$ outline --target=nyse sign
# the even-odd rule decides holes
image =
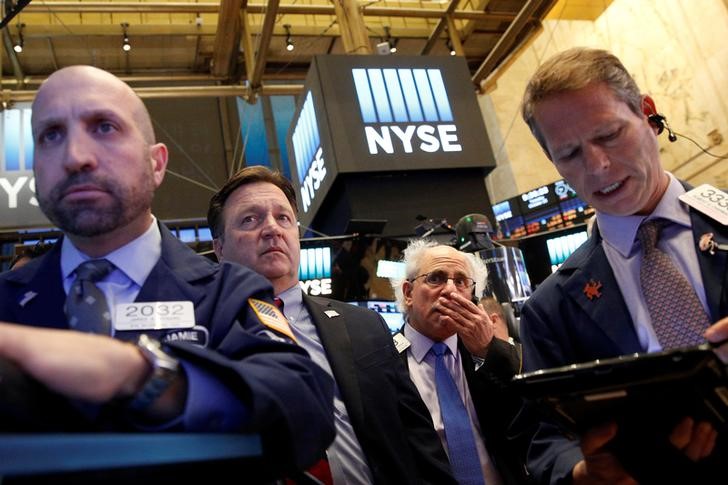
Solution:
[[[322,148],[318,147],[313,161],[310,166],[303,183],[300,188],[301,192],[303,208],[304,212],[307,212],[312,202],[326,175],[326,169],[323,157]]]
[[[301,250],[299,266],[299,284],[305,293],[316,296],[323,295],[327,295],[332,293],[331,282],[331,248],[327,246],[326,247],[306,248]]]
[[[328,295],[332,293],[331,278],[323,278],[321,279],[315,279],[304,281],[300,281],[299,284],[304,292],[309,295],[315,296]]]
[[[35,180],[31,173],[24,175],[17,173],[7,173],[0,177],[0,185],[2,196],[0,207],[11,209],[18,209],[19,204],[23,206],[29,205],[38,207],[38,203],[35,195]]]
[[[352,73],[369,153],[375,155],[382,151],[388,154],[422,152],[454,152],[463,151],[458,139],[457,129],[440,69],[399,69],[353,68]]]
[[[308,211],[327,173],[318,125],[312,92],[308,91],[306,97],[292,134],[292,142],[294,150],[294,155],[300,186],[301,200],[304,213]]]
[[[400,151],[412,154],[415,148],[422,151],[430,153],[439,151],[450,152],[462,151],[462,146],[458,143],[456,126],[452,124],[440,125],[435,126],[424,124],[422,125],[409,125],[403,128],[395,125],[377,128],[370,126],[365,126],[365,132],[368,148],[370,154],[379,154],[379,147],[386,153],[390,154]]]
[[[38,203],[35,193],[35,180],[31,171],[0,172],[0,226],[6,228],[17,228],[42,225],[50,224],[38,207]]]

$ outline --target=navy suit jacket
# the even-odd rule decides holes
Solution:
[[[391,335],[383,319],[375,312],[337,301],[303,295],[303,300],[316,327],[348,412],[349,418],[372,473],[374,484],[456,484],[428,411],[418,394],[395,350]],[[325,314],[326,310],[333,310],[338,314],[331,317]]]
[[[270,331],[259,320],[248,301],[251,297],[271,302],[272,288],[266,279],[243,267],[231,264],[218,265],[196,254],[160,224],[162,239],[162,255],[136,297],[137,302],[189,300],[194,304],[197,325],[204,328],[198,333],[210,335],[194,344],[179,339],[168,343],[175,355],[217,378],[243,403],[244,429],[228,429],[218,414],[209,410],[204,397],[196,412],[194,431],[220,432],[224,431],[260,433],[265,456],[278,475],[306,467],[314,463],[333,438],[333,381],[295,344],[267,337]],[[0,275],[0,321],[60,329],[69,329],[63,310],[65,298],[60,267],[60,242],[48,254],[17,270]],[[136,339],[141,331],[116,331],[115,338],[130,341]],[[178,332],[167,330],[144,332],[163,341],[165,336],[180,337]]]
[[[596,225],[594,233],[565,263],[538,288],[524,306],[521,318],[521,332],[525,371],[549,368],[644,351],[638,340],[631,317],[603,248]],[[577,442],[564,439],[553,426],[545,422],[528,424],[530,413],[524,412],[519,428],[524,429],[534,425],[535,436],[529,451],[528,467],[540,483],[568,482],[572,467],[583,458]],[[696,211],[690,210],[693,236],[711,318],[714,322],[728,315],[728,253],[718,250],[714,255],[698,251],[698,242],[702,234],[713,232],[718,243],[728,243],[728,227],[723,226]],[[601,283],[601,296],[590,300],[583,291],[590,279]]]

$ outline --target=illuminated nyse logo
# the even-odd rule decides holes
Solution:
[[[299,267],[299,283],[305,293],[312,295],[326,295],[332,293],[331,284],[331,247],[302,248]]]
[[[462,147],[458,142],[456,125],[452,123],[453,116],[440,69],[383,69],[373,68],[367,69],[357,68],[352,71],[370,155],[378,154],[380,149],[389,154],[395,153],[395,149],[400,149],[406,153],[411,153],[416,150],[432,153],[439,151],[448,152],[462,151]]]
[[[301,111],[293,132],[292,141],[300,188],[304,213],[307,212],[326,175],[326,170],[323,157],[320,137],[312,95],[310,90],[306,97]]]
[[[30,121],[31,117],[31,110],[26,108],[4,110],[1,119],[0,133],[2,133],[2,155],[0,175],[0,186],[7,202],[7,209],[16,209],[20,206],[24,207],[29,205],[38,206],[37,200],[34,195],[35,191],[35,181],[32,173],[33,165],[33,141]],[[1,207],[5,202],[0,202]]]

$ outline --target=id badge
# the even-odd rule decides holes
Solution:
[[[141,302],[123,303],[115,305],[114,329],[118,331],[134,331],[191,328],[195,326],[194,308],[191,301],[159,301],[157,302]]]

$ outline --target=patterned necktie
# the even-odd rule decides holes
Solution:
[[[677,268],[670,257],[656,246],[662,227],[668,222],[664,220],[652,220],[640,225],[638,236],[642,246],[642,257],[640,279],[643,293],[656,335],[663,349],[687,347],[704,343],[703,331],[710,325],[710,320],[689,281]]]
[[[111,335],[111,316],[107,301],[103,293],[95,284],[112,271],[114,265],[105,259],[85,261],[75,269],[76,277],[70,288],[64,309],[71,328],[83,332]]]
[[[485,481],[483,476],[470,420],[465,406],[454,381],[445,363],[445,353],[450,350],[443,342],[436,342],[431,349],[436,357],[435,374],[436,387],[441,414],[444,425],[449,458],[455,477],[460,485],[484,485]]]

